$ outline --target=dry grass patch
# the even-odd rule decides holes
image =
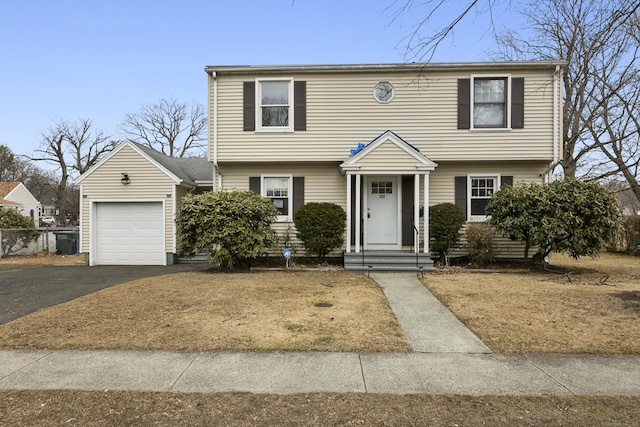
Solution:
[[[59,255],[49,252],[40,252],[33,255],[27,255],[11,256],[3,258],[0,258],[0,266],[5,265],[26,265],[57,266],[63,266],[84,265],[86,264],[84,255],[74,254],[76,255]]]
[[[573,353],[640,354],[640,259],[619,254],[603,254],[600,258],[575,260],[562,255],[554,255],[551,260],[553,269],[566,274],[546,272],[535,272],[522,274],[500,273],[470,273],[462,271],[452,274],[432,274],[425,277],[424,281],[429,289],[442,301],[495,352],[514,353],[528,352],[543,353]]]
[[[283,272],[227,274],[200,272],[189,272],[143,279],[106,289],[51,308],[40,311],[0,326],[0,347],[14,349],[63,349],[166,350],[295,351],[409,352],[410,348],[379,286],[362,275],[322,272]]]
[[[198,393],[164,393],[121,391],[0,391],[0,425],[15,426],[121,426],[141,425],[174,426],[210,426],[214,425],[235,426],[423,426],[475,426],[479,425],[502,426],[637,426],[640,418],[640,398],[625,396],[485,396],[350,394],[321,393],[284,395],[237,393],[202,394]]]

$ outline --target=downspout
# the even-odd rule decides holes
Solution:
[[[210,77],[213,81],[213,112],[212,110],[213,129],[209,129],[210,135],[210,140],[212,140],[213,150],[213,159],[209,158],[210,162],[212,160],[215,173],[217,180],[217,187],[214,187],[214,190],[221,190],[222,186],[222,175],[219,168],[218,161],[218,90],[217,73],[213,70],[210,75]]]
[[[553,170],[560,162],[559,155],[560,151],[559,142],[559,133],[560,118],[558,112],[558,108],[559,102],[558,97],[560,94],[559,85],[561,81],[559,77],[560,71],[560,66],[557,64],[554,72],[553,83],[553,160],[548,169],[548,173],[545,174],[545,182],[551,181]]]

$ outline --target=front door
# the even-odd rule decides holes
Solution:
[[[396,176],[369,176],[367,180],[367,203],[365,215],[365,219],[366,227],[365,231],[367,248],[372,249],[396,249],[398,245],[398,196],[399,192],[397,186],[398,182]]]

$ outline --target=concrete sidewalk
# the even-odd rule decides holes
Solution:
[[[462,394],[471,395],[531,395],[552,394],[556,395],[579,394],[640,395],[640,358],[631,356],[545,355],[507,355],[448,353],[370,354],[342,353],[249,353],[121,351],[0,351],[0,389],[136,390],[170,392],[215,392],[236,391],[260,393],[302,393],[321,392]]]

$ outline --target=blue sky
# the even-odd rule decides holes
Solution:
[[[409,16],[392,23],[391,0],[207,0],[106,0],[102,1],[90,0],[5,0],[0,6],[0,144],[7,145],[17,154],[31,155],[41,142],[42,134],[55,122],[91,118],[94,127],[119,140],[122,136],[118,128],[126,114],[139,111],[140,107],[171,96],[183,102],[206,105],[206,65],[344,64],[403,62],[405,58],[402,41],[418,18]],[[488,59],[483,50],[491,47],[490,23],[486,15],[471,14],[457,27],[454,38],[444,42],[433,61],[475,61]],[[504,22],[508,12],[502,10],[496,21]]]

